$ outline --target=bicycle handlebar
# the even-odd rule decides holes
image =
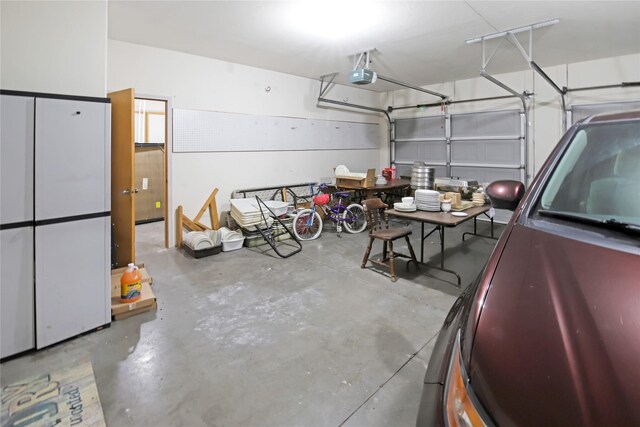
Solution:
[[[310,190],[311,195],[316,195],[320,192],[327,189],[329,185],[327,185],[329,184],[324,182],[320,182],[314,185],[313,183],[311,183],[309,184]],[[317,186],[318,189],[317,192],[313,190],[314,186]]]

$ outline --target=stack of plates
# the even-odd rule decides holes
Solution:
[[[344,165],[337,165],[335,169],[335,175],[338,176],[348,176],[349,174],[349,169]]]
[[[215,242],[204,232],[200,231],[191,231],[184,236],[183,243],[189,247],[194,250],[202,250],[211,248],[215,246]]]
[[[479,193],[477,192],[472,194],[472,202],[474,206],[481,206],[485,204],[485,197],[483,193]]]
[[[434,181],[435,169],[431,167],[426,166],[423,162],[414,162],[412,169],[411,188],[416,189],[434,189]]]
[[[213,246],[219,246],[221,245],[222,237],[222,233],[224,233],[220,230],[204,230],[203,233],[213,242]],[[225,226],[221,228],[225,229]]]
[[[427,211],[440,211],[440,201],[439,197],[440,195],[439,191],[419,189],[415,191],[415,201],[417,209]]]
[[[221,227],[218,231],[219,231],[220,237],[220,242],[224,241],[235,240],[243,237],[242,231],[236,230],[235,231],[225,227]]]
[[[399,212],[412,212],[416,211],[417,208],[415,204],[409,204],[400,202],[396,202],[395,204],[394,202],[394,209]]]

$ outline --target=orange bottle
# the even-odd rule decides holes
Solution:
[[[133,263],[129,263],[127,269],[123,274],[120,281],[121,283],[121,294],[120,303],[129,303],[137,301],[141,298],[141,282],[142,276],[137,266]]]

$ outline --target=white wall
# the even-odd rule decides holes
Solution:
[[[173,97],[173,108],[245,113],[250,114],[378,123],[379,114],[365,114],[342,109],[318,107],[316,102],[319,90],[318,81],[192,55],[117,41],[108,40],[108,92],[133,86],[138,93]],[[368,150],[195,153],[171,153],[170,197],[169,212],[173,216],[178,205],[182,205],[187,216],[194,217],[215,186],[220,189],[216,200],[220,211],[228,209],[231,192],[236,189],[307,182],[331,176],[336,165],[345,164],[353,171],[366,171],[370,166],[380,170],[380,149]],[[336,85],[325,96],[329,98],[378,107],[379,95],[374,92]],[[169,225],[174,226],[174,218],[169,217]],[[171,239],[175,234],[170,230]]]
[[[105,97],[106,79],[107,0],[81,2],[73,1],[0,1],[1,38],[0,49],[0,87],[3,89],[101,97]]]
[[[564,132],[562,107],[559,94],[543,79],[532,70],[493,75],[499,80],[520,93],[526,90],[534,93],[530,106],[529,129],[530,136],[529,153],[529,174],[531,179],[540,168]],[[640,82],[640,54],[623,56],[543,68],[545,72],[560,87],[566,86],[572,88],[618,84],[622,82]],[[508,95],[507,92],[484,78],[480,77],[472,79],[455,81],[425,87],[450,96],[454,100],[458,100]],[[568,93],[566,105],[610,102],[623,100],[640,99],[640,87],[632,88],[617,88]],[[511,99],[466,103],[450,105],[446,110],[450,113],[460,113],[522,108],[522,104],[518,98]],[[408,90],[400,90],[385,94],[381,98],[382,105],[391,105],[395,107],[438,102],[439,98],[416,91]],[[439,105],[422,109],[399,110],[393,113],[393,118],[432,116],[444,113]]]

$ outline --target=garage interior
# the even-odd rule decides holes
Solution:
[[[111,147],[120,136],[119,102],[111,95],[129,90],[132,102],[131,184],[117,189],[111,180],[111,218],[115,222],[114,194],[133,202],[129,253],[121,256],[120,226],[106,232],[102,253],[110,259],[98,281],[108,293],[111,271],[135,262],[152,276],[153,308],[120,320],[108,318],[104,325],[42,346],[34,324],[32,348],[3,356],[0,371],[4,402],[9,385],[87,361],[91,364],[105,425],[272,426],[415,426],[425,370],[437,335],[453,302],[482,270],[496,243],[511,213],[495,211],[493,231],[485,216],[446,230],[442,255],[447,268],[458,273],[461,286],[449,272],[431,268],[441,262],[438,233],[424,239],[424,262],[419,268],[396,259],[397,282],[391,282],[388,269],[361,265],[369,234],[341,232],[328,220],[318,239],[302,242],[302,251],[283,259],[267,244],[196,258],[178,246],[185,233],[178,220],[199,218],[205,228],[234,227],[230,200],[243,189],[292,187],[300,184],[336,181],[334,169],[341,164],[356,172],[393,167],[397,176],[410,177],[416,160],[434,168],[436,177],[459,177],[485,183],[503,179],[521,180],[527,187],[570,124],[596,112],[640,108],[640,2],[399,1],[395,2],[201,2],[161,1],[0,2],[2,51],[0,56],[2,96],[31,96],[47,100],[47,93],[103,101],[112,113],[105,122]],[[15,259],[35,262],[25,286],[31,289],[31,322],[47,299],[38,300],[38,261],[48,254],[31,251],[11,257],[16,244],[2,237],[2,347],[11,323],[8,307],[17,306],[8,288]],[[53,283],[63,295],[83,249],[62,239],[52,242],[61,279]],[[394,218],[391,225],[410,228],[413,249],[421,255],[421,224]],[[378,80],[364,85],[348,81],[353,70],[374,72]],[[7,175],[2,174],[2,206],[12,205]],[[407,245],[398,240],[393,251],[408,253]],[[10,142],[2,132],[3,157]],[[3,426],[12,415],[2,407]],[[372,253],[379,255],[383,248],[378,241]],[[10,223],[3,209],[0,224]],[[73,306],[66,319],[76,319]]]

